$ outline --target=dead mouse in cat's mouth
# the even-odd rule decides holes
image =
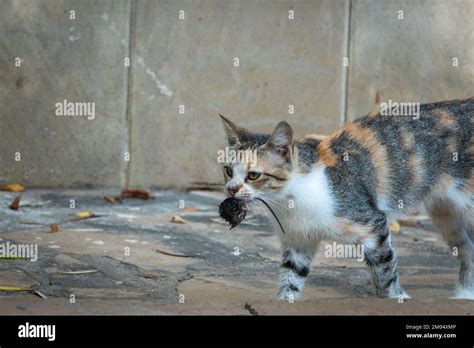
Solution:
[[[225,220],[230,223],[232,229],[241,223],[245,219],[247,211],[247,208],[244,200],[232,197],[229,197],[222,202],[219,207],[219,213],[221,217]]]
[[[219,207],[219,212],[221,217],[225,220],[231,224],[231,230],[242,222],[246,218],[247,208],[246,201],[244,200],[232,197],[229,197],[222,202]],[[254,198],[263,203],[268,209],[272,214],[278,223],[280,227],[283,234],[286,234],[281,223],[271,207],[264,200],[260,198]]]

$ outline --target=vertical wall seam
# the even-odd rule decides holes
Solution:
[[[348,121],[348,117],[347,113],[348,109],[348,105],[349,71],[351,63],[350,54],[351,27],[352,7],[352,0],[347,0],[345,10],[344,30],[343,49],[344,50],[343,57],[347,57],[349,63],[347,67],[342,66],[342,84],[340,112],[340,117],[339,122],[341,126]]]
[[[135,21],[136,5],[136,0],[129,0],[129,10],[130,16],[129,21],[128,44],[128,56],[130,64],[127,69],[126,78],[126,105],[125,109],[126,131],[126,145],[125,152],[129,152],[129,161],[127,161],[124,170],[124,178],[122,182],[127,189],[129,187],[132,156],[132,119],[131,115],[132,99],[133,76],[132,72],[133,66],[133,60],[132,56],[134,47]]]

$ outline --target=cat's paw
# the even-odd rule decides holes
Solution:
[[[396,298],[401,299],[411,299],[411,297],[404,291],[402,291],[402,293],[396,296]]]
[[[298,291],[293,290],[289,289],[280,289],[278,293],[278,298],[279,300],[292,302],[298,299],[300,295],[300,292]]]
[[[455,292],[451,299],[465,299],[474,300],[474,289],[461,288],[457,288]]]

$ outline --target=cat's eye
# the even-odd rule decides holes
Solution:
[[[257,180],[261,175],[261,173],[252,171],[248,173],[247,177],[248,179],[254,181],[252,180]]]
[[[233,175],[233,171],[232,167],[228,166],[225,167],[225,171],[227,175],[227,176],[232,177]]]

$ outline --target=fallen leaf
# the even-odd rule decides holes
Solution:
[[[123,190],[120,195],[120,198],[136,198],[144,200],[155,199],[149,193],[143,190],[133,189],[125,189],[127,190]]]
[[[137,275],[146,279],[157,280],[160,278],[161,278],[161,276],[157,274],[149,273],[141,273],[137,274]]]
[[[47,205],[53,201],[51,200],[49,200],[47,201],[35,203],[28,203],[26,202],[22,204],[22,207],[41,207]]]
[[[27,221],[23,220],[25,221],[20,221],[21,224],[34,225],[43,225],[43,223],[34,221]]]
[[[174,223],[181,224],[185,224],[186,222],[186,220],[185,220],[179,216],[178,215],[174,215],[171,219],[170,221]]]
[[[93,215],[92,213],[85,211],[81,212],[79,212],[74,215],[81,218],[86,218],[94,216]]]
[[[189,208],[184,208],[183,207],[182,212],[189,212],[187,213],[198,212],[199,210],[199,209],[194,207],[187,207]]]
[[[57,224],[51,224],[50,227],[52,233],[60,232],[59,231],[59,225]]]
[[[12,286],[0,285],[0,291],[33,291],[33,289],[31,288],[26,288],[16,287]]]
[[[109,203],[113,203],[112,204],[119,202],[121,203],[122,201],[120,197],[116,196],[105,196],[104,199],[105,200]]]
[[[20,192],[25,190],[25,189],[22,185],[18,184],[14,183],[16,184],[10,184],[0,187],[0,190],[5,191],[16,192]]]
[[[397,220],[394,220],[389,227],[390,232],[395,233],[393,234],[398,234],[400,231],[400,225]]]
[[[176,257],[189,258],[194,258],[198,256],[195,256],[189,255],[177,254],[173,253],[157,249],[155,251],[159,253],[164,255]]]
[[[97,215],[93,213],[86,211],[82,211],[74,214],[72,219],[67,220],[60,223],[76,222],[74,221],[76,221],[85,219],[101,217],[103,215]]]
[[[31,288],[25,288],[10,286],[0,285],[0,291],[24,291],[29,292],[35,294],[43,299],[46,299],[47,297],[39,291]]]
[[[18,210],[19,208],[20,203],[22,196],[23,193],[21,192],[13,201],[10,205],[9,208],[13,210]]]

